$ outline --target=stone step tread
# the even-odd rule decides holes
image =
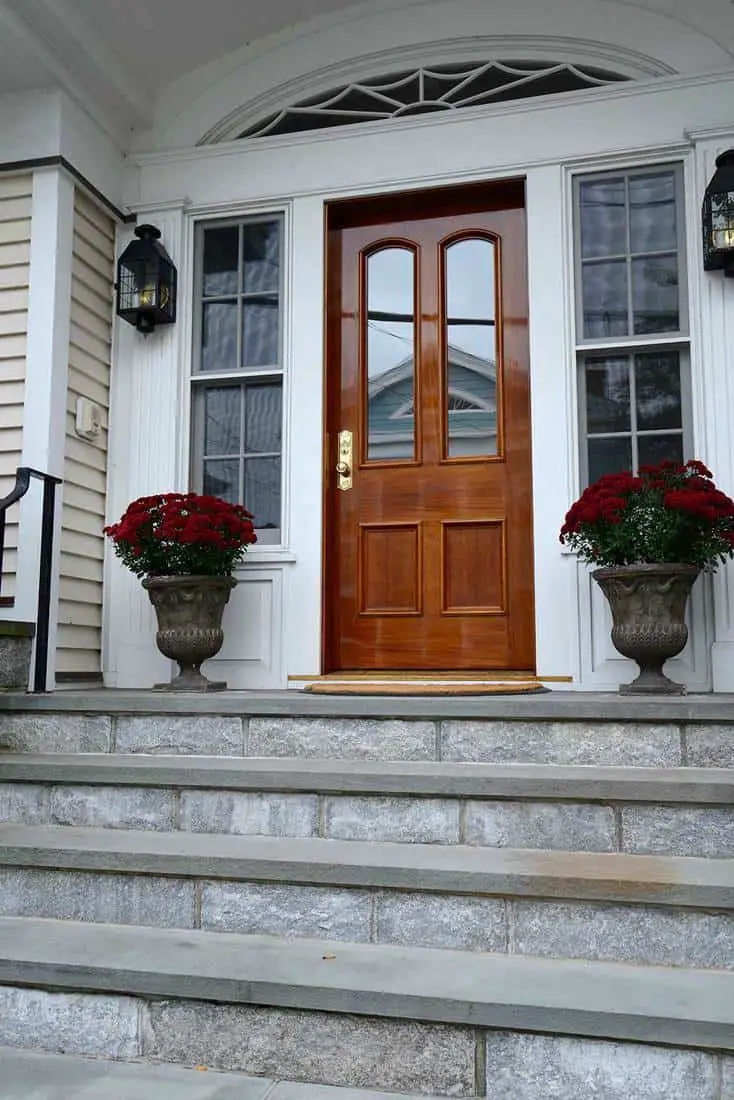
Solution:
[[[220,789],[243,791],[291,791],[330,794],[366,794],[519,799],[715,804],[734,805],[734,770],[715,768],[669,768],[534,764],[491,764],[418,761],[360,761],[292,758],[173,756],[106,754],[49,754],[1,753],[0,758],[0,782]]]
[[[428,892],[598,900],[734,910],[734,860],[539,850],[270,837],[55,826],[0,824],[0,866],[44,868],[350,887],[377,887]]]
[[[0,1048],[0,1100],[136,1100],[419,1100],[415,1095],[292,1082],[208,1070],[204,1072],[182,1067],[119,1062],[5,1048]],[[420,1100],[439,1100],[423,1095]]]
[[[22,918],[1,918],[0,923],[0,984],[288,1008],[515,1030],[619,1039],[734,1051],[734,973],[468,953],[453,950],[284,939],[277,937],[159,929]]]
[[[560,689],[538,694],[481,696],[371,696],[317,695],[294,689],[266,690],[230,690],[213,693],[183,693],[175,695],[148,690],[101,689],[93,690],[66,690],[32,696],[22,692],[0,693],[0,711],[31,714],[50,713],[118,715],[232,715],[240,717],[300,717],[444,719],[486,719],[502,721],[639,722],[717,722],[732,723],[733,694],[721,693],[691,694],[681,697],[648,696],[631,698],[608,692],[582,692]]]

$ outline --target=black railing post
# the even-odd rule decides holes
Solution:
[[[44,481],[42,515],[38,601],[34,679],[34,692],[44,692],[47,686],[48,652],[52,578],[56,480],[47,477]]]
[[[61,483],[61,479],[28,467],[19,467],[16,472],[16,484],[9,494],[0,500],[0,581],[2,577],[6,516],[7,508],[22,498],[28,490],[31,478],[35,478],[43,482],[43,493],[36,630],[35,637],[34,692],[45,692],[48,672],[48,652],[50,625],[51,598],[53,579],[53,550],[56,496],[56,486]],[[4,602],[10,606],[14,601],[10,598]]]
[[[6,514],[3,509],[0,513],[0,580],[2,577],[2,572],[4,555],[6,524]]]

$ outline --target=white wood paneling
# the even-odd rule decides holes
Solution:
[[[70,330],[59,591],[56,677],[61,682],[65,677],[100,676],[101,667],[102,593],[107,462],[107,418],[109,407],[115,241],[115,222],[78,189],[75,195],[70,317]],[[79,437],[75,432],[76,399],[85,398],[102,407],[105,421],[102,431],[94,441]]]
[[[30,270],[30,247],[32,204],[32,175],[25,174],[0,177],[0,497],[9,492],[15,481],[15,472],[21,461],[22,445],[23,407],[25,396],[25,351]],[[15,563],[13,554],[7,553],[4,559],[1,595],[13,597],[15,590]],[[12,507],[7,516],[6,545],[8,549],[17,548],[19,505]]]

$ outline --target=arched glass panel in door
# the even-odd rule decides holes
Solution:
[[[444,365],[445,453],[446,457],[493,456],[498,455],[497,410],[498,384],[498,360],[496,302],[496,245],[484,236],[459,239],[444,249]]]
[[[363,341],[367,392],[367,460],[382,461],[415,458],[416,449],[415,438],[416,336],[415,252],[403,246],[387,246],[371,253],[365,264],[365,299],[364,322],[367,326]]]

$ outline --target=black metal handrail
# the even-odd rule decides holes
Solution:
[[[22,498],[29,490],[31,479],[37,479],[43,482],[43,495],[37,612],[35,640],[35,657],[33,683],[33,690],[40,693],[46,690],[53,562],[53,547],[56,489],[61,479],[28,467],[19,467],[16,471],[16,483],[10,493],[0,500],[0,584],[2,579],[2,570],[5,544],[6,514],[8,508]]]

